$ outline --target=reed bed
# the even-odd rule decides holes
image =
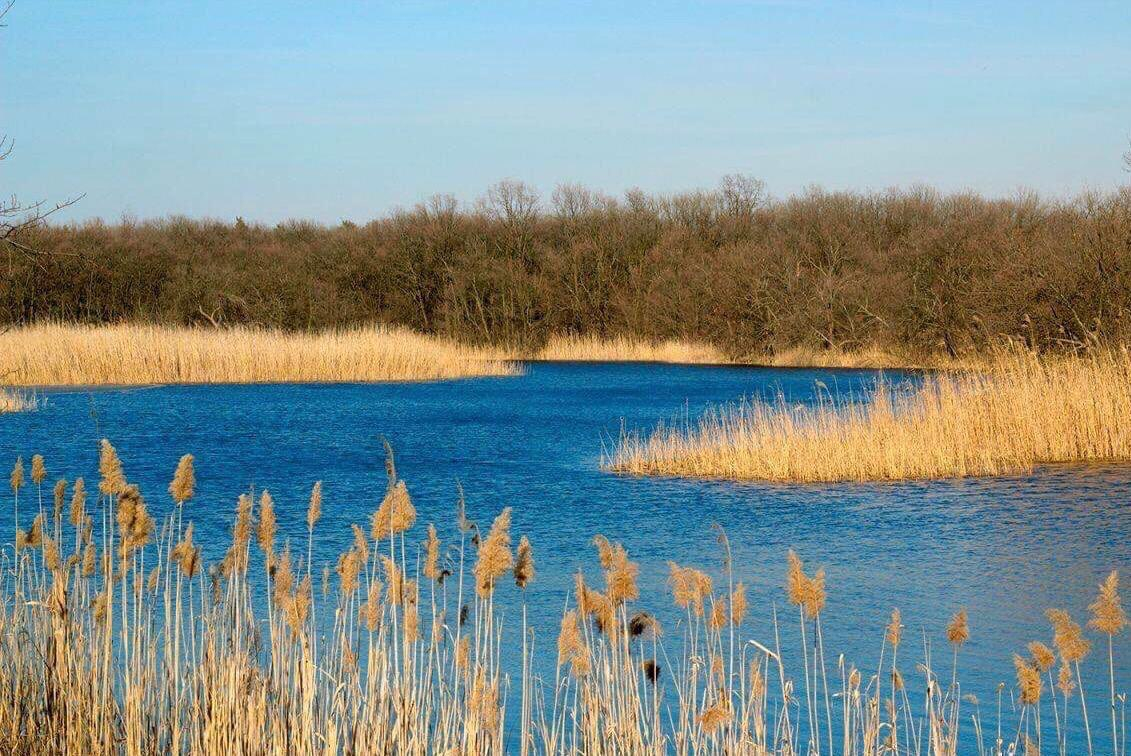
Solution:
[[[546,344],[532,355],[534,359],[551,361],[650,362],[695,364],[718,364],[730,362],[724,353],[709,344],[680,340],[667,340],[655,341],[625,337],[607,337],[564,335],[558,335],[550,338]]]
[[[823,399],[813,405],[792,405],[784,401],[747,403],[730,410],[710,412],[694,426],[683,428],[660,427],[647,436],[626,434],[605,464],[610,469],[629,473],[800,482],[884,480],[998,475],[1025,472],[1040,464],[1131,459],[1131,355],[1126,351],[1108,351],[1083,357],[1042,358],[1018,351],[999,355],[987,371],[929,376],[918,389],[908,391],[881,381],[866,401]]]
[[[370,520],[341,534],[343,550],[333,570],[311,564],[312,543],[323,509],[321,484],[313,484],[305,520],[306,543],[283,540],[273,498],[265,491],[241,495],[233,508],[230,543],[223,557],[206,564],[191,515],[197,504],[193,458],[185,455],[173,474],[162,516],[130,482],[112,445],[102,441],[98,483],[50,481],[43,457],[16,463],[10,478],[16,526],[15,547],[3,550],[0,578],[0,744],[8,753],[444,754],[929,754],[1082,753],[1072,738],[1082,723],[1088,749],[1120,753],[1127,743],[1116,721],[1123,689],[1114,678],[1114,640],[1128,625],[1113,571],[1090,606],[1092,638],[1064,610],[1050,610],[1050,645],[1036,641],[1002,666],[1017,683],[1002,686],[985,710],[961,690],[959,672],[972,621],[962,609],[936,636],[950,646],[941,669],[907,651],[899,610],[876,633],[878,664],[861,669],[824,646],[836,629],[821,624],[830,587],[822,570],[808,571],[792,551],[782,566],[782,617],[770,606],[772,637],[754,637],[746,588],[731,571],[729,543],[720,530],[721,571],[669,563],[669,597],[639,595],[639,566],[620,544],[594,537],[599,583],[578,574],[557,628],[534,628],[527,622],[526,593],[537,590],[534,545],[511,535],[509,508],[498,511],[489,527],[471,521],[461,499],[447,546],[433,524],[421,531],[411,496],[389,453],[387,488]],[[1110,680],[1088,681],[1095,723],[1089,719],[1079,661],[1091,651],[1093,639],[1108,652]],[[521,643],[502,643],[505,621],[495,602],[501,590],[521,595]],[[549,673],[539,673],[538,654],[544,631],[557,638]],[[656,602],[672,602],[680,620],[667,629],[655,618]]]
[[[314,333],[297,333],[242,327],[217,329],[179,328],[137,324],[94,326],[56,324],[37,324],[0,333],[0,375],[8,385],[139,385],[165,383],[234,383],[411,381],[515,374],[519,370],[501,351],[464,346],[445,339],[380,326]]]

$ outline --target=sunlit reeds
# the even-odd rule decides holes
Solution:
[[[708,344],[681,340],[665,340],[653,341],[637,338],[560,335],[551,337],[547,343],[532,355],[533,359],[553,361],[592,361],[625,362],[631,361],[696,364],[722,364],[730,361],[722,351]]]
[[[313,333],[297,333],[251,328],[200,329],[131,324],[96,326],[41,324],[8,330],[0,336],[0,382],[19,386],[62,385],[134,385],[168,383],[235,383],[397,381],[430,380],[489,375],[512,375],[519,369],[500,351],[462,346],[451,341],[398,329],[375,327]]]
[[[388,486],[367,530],[357,525],[342,533],[335,591],[327,564],[317,596],[313,586],[310,540],[321,523],[322,489],[315,484],[305,518],[307,549],[282,538],[272,496],[239,496],[226,557],[207,564],[190,518],[197,495],[192,456],[182,457],[168,490],[171,505],[150,505],[129,478],[112,445],[102,442],[98,501],[89,502],[84,481],[49,483],[49,464],[40,457],[13,465],[9,480],[13,503],[31,511],[33,522],[0,557],[0,746],[10,753],[320,753],[771,754],[998,754],[1027,752],[1080,753],[1069,737],[1069,717],[1081,717],[1090,750],[1092,734],[1078,665],[1091,643],[1065,610],[1050,611],[1052,648],[1036,641],[1012,658],[1016,681],[991,715],[962,693],[956,672],[972,623],[961,609],[947,627],[928,633],[953,644],[950,682],[935,674],[928,654],[915,666],[904,660],[904,619],[897,608],[876,632],[878,662],[872,671],[826,655],[822,614],[835,589],[820,568],[809,573],[793,551],[781,568],[782,599],[797,606],[797,621],[780,620],[772,604],[764,609],[769,638],[750,631],[746,587],[733,576],[728,540],[721,530],[722,570],[669,563],[671,599],[682,619],[665,629],[651,612],[664,597],[640,595],[638,566],[623,545],[597,535],[594,542],[604,590],[589,585],[580,572],[557,628],[529,628],[525,606],[535,576],[533,544],[523,535],[513,553],[510,511],[502,508],[485,534],[467,517],[461,497],[453,546],[444,550],[433,524],[422,541],[412,535],[417,511],[390,458]],[[1091,607],[1090,627],[1111,639],[1127,626],[1114,572]],[[522,592],[522,646],[504,643],[504,619],[495,599],[501,590]],[[1063,697],[1042,695],[1057,659],[1063,667],[1054,687]],[[1112,723],[1113,752],[1122,753],[1126,736]],[[799,656],[805,671],[797,684],[793,664]],[[556,635],[556,644],[536,642],[543,632]],[[959,715],[964,700],[974,705],[969,718]]]
[[[1131,459],[1131,355],[1126,351],[1108,351],[1081,357],[1039,358],[1029,353],[1004,353],[985,371],[927,376],[920,387],[910,390],[881,381],[865,402],[825,398],[813,405],[792,405],[784,401],[746,404],[729,411],[708,413],[696,426],[687,429],[659,428],[649,436],[626,435],[606,464],[611,469],[627,473],[788,481],[886,480],[991,475],[1025,472],[1037,464]]]

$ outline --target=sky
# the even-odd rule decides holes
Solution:
[[[196,216],[272,223],[291,218],[362,222],[443,192],[470,202],[501,178],[527,181],[548,197],[557,183],[575,182],[616,195],[632,187],[662,193],[712,187],[729,172],[758,176],[778,198],[815,186],[870,191],[917,184],[1009,197],[1026,188],[1057,197],[1131,183],[1122,160],[1131,132],[1131,2],[807,2],[803,0],[646,3],[526,2],[410,3],[17,0],[0,31],[0,131],[16,141],[14,152],[0,164],[0,193],[27,201],[85,195],[63,217],[68,220]]]

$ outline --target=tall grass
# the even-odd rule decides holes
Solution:
[[[558,335],[550,338],[546,344],[532,355],[534,359],[556,361],[597,361],[620,362],[631,361],[700,364],[722,364],[730,361],[724,353],[712,346],[706,344],[674,339],[653,341],[627,337],[611,337],[605,338],[594,336]]]
[[[60,481],[49,491],[45,461],[17,462],[10,479],[17,522],[16,547],[3,550],[0,582],[0,744],[10,753],[246,753],[846,754],[956,754],[961,743],[975,743],[980,754],[1016,753],[1043,744],[1047,753],[1080,753],[1069,741],[1070,723],[1083,722],[1093,748],[1079,661],[1091,648],[1082,628],[1064,611],[1051,612],[1053,649],[1036,642],[1014,660],[1018,685],[983,713],[977,702],[963,697],[958,675],[971,626],[961,610],[944,632],[952,652],[942,670],[908,657],[899,610],[877,635],[878,664],[864,670],[825,646],[834,629],[821,623],[829,586],[821,569],[810,573],[791,551],[781,573],[786,600],[798,623],[782,621],[770,606],[772,637],[754,637],[745,586],[731,572],[729,543],[720,531],[723,568],[712,575],[696,566],[669,563],[670,598],[682,618],[669,634],[646,608],[665,598],[639,595],[639,568],[622,545],[594,537],[602,585],[592,585],[579,572],[557,628],[528,627],[525,593],[538,590],[534,546],[524,537],[514,550],[508,508],[481,530],[459,504],[453,544],[445,549],[432,525],[421,543],[414,504],[389,455],[388,486],[369,522],[341,535],[344,549],[333,572],[317,569],[307,556],[322,513],[322,488],[315,484],[306,518],[307,544],[281,540],[273,498],[266,492],[240,495],[232,516],[231,541],[224,557],[207,565],[191,518],[196,499],[193,460],[186,455],[175,472],[162,518],[129,482],[112,445],[102,442],[98,486]],[[1091,626],[1110,641],[1127,626],[1114,572],[1093,603]],[[524,611],[505,620],[495,601],[499,591],[518,591]],[[537,673],[547,631],[558,638],[548,673]],[[506,622],[521,622],[522,644],[502,643]],[[1127,744],[1121,731],[1112,728],[1115,752]],[[1111,671],[1109,704],[1117,706],[1117,683]]]
[[[37,324],[0,333],[0,376],[10,385],[84,385],[107,384],[404,381],[514,374],[518,369],[498,350],[467,347],[442,338],[419,335],[403,329],[372,327],[314,333],[295,333],[242,327],[221,329],[179,328],[134,324],[99,326]]]
[[[1131,357],[1126,350],[1101,352],[1078,358],[1041,358],[1021,351],[1002,354],[986,372],[929,376],[919,389],[908,391],[881,382],[864,403],[823,399],[815,405],[792,405],[785,402],[746,404],[732,410],[707,414],[697,425],[687,429],[657,428],[650,436],[625,436],[606,464],[611,469],[630,473],[786,481],[886,480],[989,475],[1023,472],[1043,463],[1131,460]]]

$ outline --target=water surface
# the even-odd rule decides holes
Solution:
[[[1013,685],[1011,654],[1033,639],[1051,639],[1042,611],[1060,605],[1082,620],[1098,581],[1112,568],[1131,569],[1129,466],[1056,467],[1012,478],[882,484],[794,485],[633,478],[603,473],[598,460],[621,432],[701,414],[706,407],[753,397],[783,396],[790,402],[813,402],[819,392],[858,394],[878,378],[873,372],[627,364],[533,363],[524,376],[422,384],[356,385],[182,386],[49,392],[40,411],[0,417],[0,459],[6,467],[18,455],[45,454],[51,475],[96,477],[98,438],[109,437],[118,448],[130,479],[139,483],[158,514],[168,506],[166,486],[181,453],[197,456],[198,496],[189,508],[208,559],[218,558],[226,547],[236,495],[250,488],[269,487],[279,506],[282,534],[306,546],[305,508],[311,483],[324,480],[324,517],[316,532],[315,563],[333,562],[349,540],[349,523],[365,523],[384,490],[382,436],[390,440],[423,522],[436,521],[443,539],[452,537],[457,481],[466,491],[471,516],[485,526],[504,505],[514,507],[513,534],[532,538],[539,574],[528,596],[544,662],[552,665],[558,618],[573,574],[580,568],[599,583],[591,537],[598,532],[623,543],[641,566],[642,605],[675,624],[665,586],[667,559],[717,570],[720,558],[712,523],[725,527],[734,552],[736,574],[749,585],[753,636],[770,641],[770,606],[784,610],[786,637],[797,632],[793,613],[782,605],[786,549],[795,548],[810,566],[826,568],[830,600],[823,620],[831,662],[841,650],[864,669],[874,668],[885,623],[894,606],[904,613],[906,656],[919,658],[925,641],[947,656],[942,629],[959,606],[970,612],[972,636],[959,664],[965,690],[990,703],[999,680]],[[1092,681],[1094,739],[1109,744],[1106,726],[1106,660],[1093,653],[1084,670]],[[1131,680],[1131,651],[1126,634],[1117,641],[1117,675]],[[498,594],[506,612],[516,612],[516,591],[509,586]],[[11,510],[3,508],[0,528],[11,533]],[[888,374],[892,380],[914,380],[914,375]]]

